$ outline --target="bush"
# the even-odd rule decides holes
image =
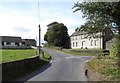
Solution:
[[[120,57],[120,40],[119,37],[111,48],[110,51],[110,57],[114,59],[119,59]]]
[[[117,57],[117,50],[116,45],[113,45],[110,50],[110,57],[113,58]]]
[[[110,57],[114,59],[113,60],[117,63],[118,67],[118,71],[117,72],[119,76],[117,77],[120,77],[119,73],[120,75],[120,37],[118,37],[116,41],[110,50]]]

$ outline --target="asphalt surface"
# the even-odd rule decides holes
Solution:
[[[41,68],[29,75],[24,77],[25,78],[23,78],[18,81],[87,81],[87,77],[85,75],[84,65],[85,61],[89,60],[93,57],[89,56],[74,56],[67,54],[57,51],[44,48],[44,50],[45,50],[53,57],[51,63],[50,63],[46,65],[42,68]]]

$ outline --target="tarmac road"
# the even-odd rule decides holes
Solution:
[[[74,56],[67,54],[57,51],[44,48],[44,50],[46,50],[53,58],[51,63],[46,65],[41,69],[39,69],[31,74],[32,75],[27,76],[20,80],[23,81],[23,80],[26,81],[24,80],[29,81],[87,81],[87,77],[85,75],[84,65],[85,61],[89,60],[93,57],[89,56]]]

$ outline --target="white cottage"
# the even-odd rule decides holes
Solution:
[[[106,42],[110,40],[111,38],[112,40],[112,31],[111,30],[107,30],[109,31],[107,32],[103,35],[102,33],[98,33],[94,35],[96,36],[91,36],[87,37],[88,33],[87,35],[87,32],[83,32],[79,30],[75,31],[70,37],[71,41],[71,48],[87,48],[85,49],[89,48],[93,48],[106,49]]]

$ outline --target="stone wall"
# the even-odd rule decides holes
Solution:
[[[4,63],[0,64],[1,66],[2,64],[2,81],[9,81],[23,76],[24,75],[29,73],[35,70],[45,64],[49,62],[45,61],[44,61],[40,59],[39,60],[39,56],[35,56],[37,57],[22,60],[13,62]]]
[[[0,49],[31,49],[31,46],[0,46]]]

